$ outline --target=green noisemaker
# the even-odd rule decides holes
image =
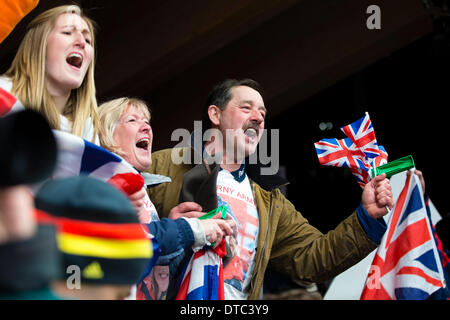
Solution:
[[[386,177],[389,178],[396,174],[410,169],[415,167],[414,161],[412,156],[410,155],[409,155],[393,161],[378,167],[374,168],[371,169],[371,176],[373,177],[383,174],[381,173],[386,173]]]
[[[202,220],[209,219],[213,217],[218,213],[220,212],[221,214],[221,219],[226,219],[227,209],[225,205],[222,205],[217,208],[199,217],[198,219]],[[211,243],[211,247],[212,247],[216,244],[215,243],[216,242]]]
[[[219,212],[221,212],[221,219],[226,219],[227,209],[225,205],[223,205],[207,213],[202,216],[201,216],[197,219],[201,219],[202,220],[211,218],[217,214]]]

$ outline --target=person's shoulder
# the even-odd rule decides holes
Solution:
[[[169,148],[156,151],[152,153],[152,160],[155,161],[162,160],[166,161],[170,158],[174,156],[178,156],[183,157],[190,148],[188,147],[179,147],[175,148]]]
[[[283,200],[285,199],[285,197],[281,191],[279,187],[277,187],[277,186],[272,189],[269,189],[265,188],[262,186],[257,182],[250,178],[250,183],[252,187],[254,190],[263,194],[267,197],[271,196],[272,194],[272,198]]]
[[[12,80],[10,78],[3,75],[0,75],[0,88],[1,88],[8,92],[11,92],[12,88]]]
[[[157,160],[158,159],[167,159],[165,158],[170,157],[171,151],[172,153],[173,148],[166,148],[168,149],[157,150],[159,151],[152,152],[152,157],[153,161]]]
[[[171,148],[159,150],[152,153],[152,162],[151,166],[147,172],[154,173],[161,173],[167,175],[170,170],[181,165],[186,163],[185,159],[185,155],[188,155],[187,150],[190,148],[180,147],[175,148]]]

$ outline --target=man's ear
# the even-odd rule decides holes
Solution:
[[[208,108],[208,115],[211,122],[214,126],[218,126],[220,123],[221,113],[221,109],[215,105],[210,105]]]

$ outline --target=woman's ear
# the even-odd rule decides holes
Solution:
[[[217,126],[220,124],[221,113],[221,109],[215,105],[210,105],[208,108],[208,115],[212,125]]]

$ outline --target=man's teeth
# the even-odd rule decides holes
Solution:
[[[246,130],[245,133],[248,136],[252,138],[257,136],[257,131],[255,129],[251,128],[250,128]]]

